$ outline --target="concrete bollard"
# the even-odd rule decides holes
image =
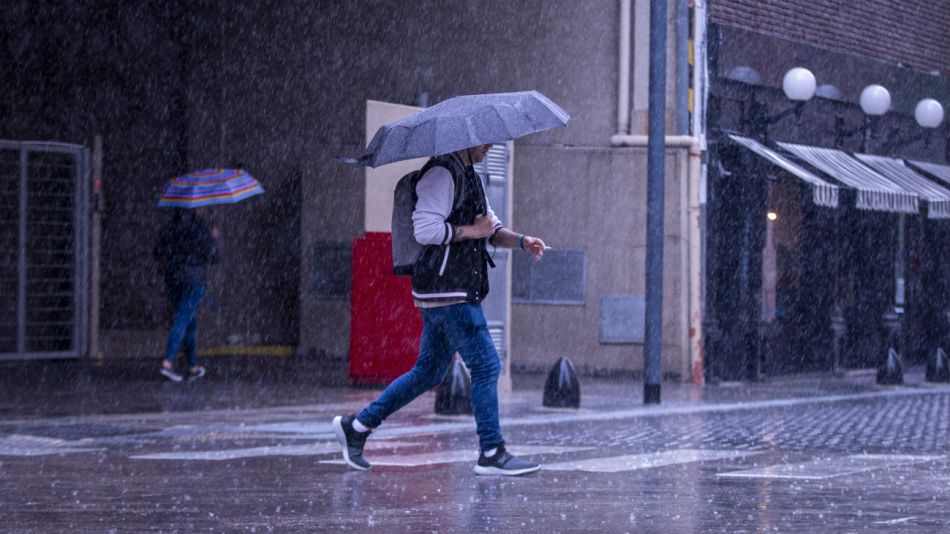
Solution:
[[[884,385],[903,385],[904,381],[902,368],[899,356],[897,352],[894,348],[889,348],[886,360],[882,366],[878,368],[877,375],[877,384]]]
[[[471,378],[468,370],[460,358],[454,358],[451,368],[444,381],[437,389],[435,404],[435,413],[442,415],[469,415],[473,414],[471,402]]]
[[[946,352],[939,346],[933,353],[932,357],[928,359],[926,371],[926,382],[945,383],[950,382],[950,367],[948,367],[948,360]]]
[[[556,363],[549,374],[544,387],[543,398],[543,405],[547,407],[560,407],[579,408],[581,395],[580,387],[575,368],[567,357],[562,357]]]

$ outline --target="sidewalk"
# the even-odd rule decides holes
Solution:
[[[345,367],[337,361],[245,356],[208,358],[201,363],[208,368],[208,376],[197,383],[170,383],[158,375],[158,362],[138,359],[118,359],[99,364],[81,361],[0,362],[0,418],[15,418],[195,411],[229,409],[233,410],[339,402],[344,399],[372,399],[383,387],[349,387]],[[825,373],[778,377],[759,382],[726,383],[701,386],[687,383],[663,382],[662,389],[662,406],[695,405],[831,395],[877,390],[873,371],[859,371],[837,378]],[[642,406],[643,382],[635,379],[580,376],[582,408],[608,410]],[[502,399],[502,415],[514,415],[540,406],[546,374],[514,374],[512,395]],[[905,374],[905,387],[922,387],[923,368],[911,368]]]

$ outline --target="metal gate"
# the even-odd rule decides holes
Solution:
[[[89,152],[83,146],[59,143],[0,141],[0,360],[76,358],[85,353],[87,328],[88,216],[88,182]]]

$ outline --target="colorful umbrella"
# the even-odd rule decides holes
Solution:
[[[157,205],[161,207],[171,207],[194,208],[207,205],[235,203],[244,199],[265,192],[261,184],[243,169],[215,169],[197,171],[174,178],[166,185]]]

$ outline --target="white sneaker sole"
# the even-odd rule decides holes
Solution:
[[[533,467],[516,470],[508,470],[490,466],[488,467],[476,465],[474,468],[474,472],[478,475],[487,476],[520,476],[536,472],[542,469],[540,465]]]
[[[352,468],[362,471],[368,470],[370,468],[358,465],[351,461],[348,452],[348,448],[344,431],[342,427],[342,416],[335,416],[332,422],[335,437],[341,446],[344,461]]]
[[[161,375],[165,377],[169,380],[173,382],[180,382],[183,380],[182,376],[178,374],[173,371],[163,368],[160,372]]]

